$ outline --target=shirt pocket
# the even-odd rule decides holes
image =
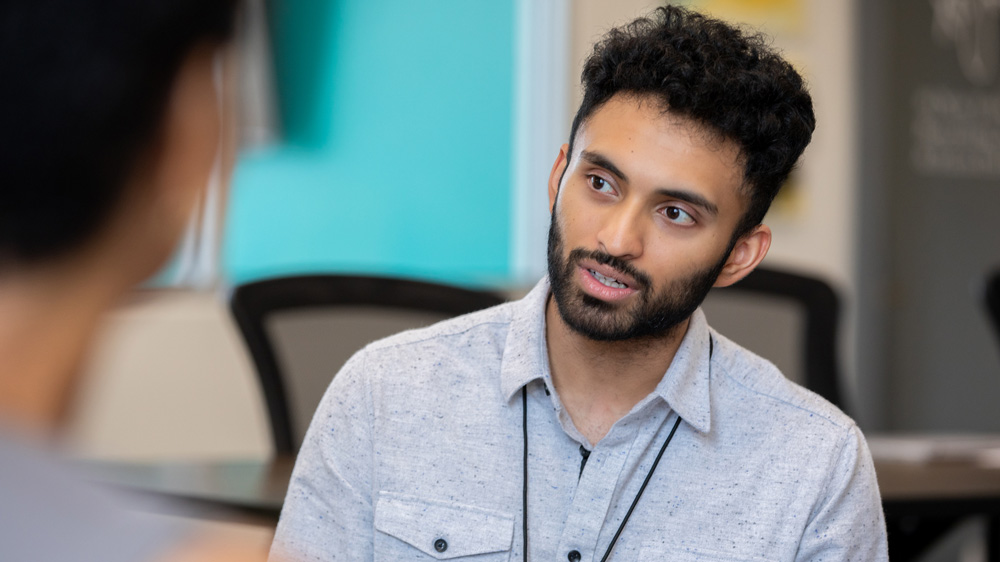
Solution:
[[[441,560],[464,557],[480,562],[497,562],[508,559],[513,537],[514,517],[507,513],[461,504],[432,500],[391,492],[380,492],[374,512],[374,522],[377,533],[375,544],[375,560]]]
[[[669,561],[674,562],[769,562],[768,559],[737,553],[724,553],[710,550],[674,545],[668,545],[661,543],[646,543],[641,546],[637,562]]]

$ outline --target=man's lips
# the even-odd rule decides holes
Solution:
[[[638,283],[635,279],[615,268],[608,265],[599,263],[591,259],[588,259],[579,261],[579,266],[589,271],[598,273],[605,278],[609,279],[633,289],[637,288]]]
[[[596,298],[606,301],[614,301],[624,299],[636,292],[636,281],[632,278],[611,267],[588,260],[578,263],[577,271],[581,287],[586,293]]]

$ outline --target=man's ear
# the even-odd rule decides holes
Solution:
[[[560,148],[559,152],[551,170],[548,184],[549,204],[549,213],[552,213],[560,185],[561,180],[568,163],[568,144],[563,144]]]
[[[722,271],[713,286],[718,287],[724,287],[729,286],[742,279],[756,268],[766,255],[770,246],[772,234],[768,226],[761,224],[748,234],[740,238],[730,253]]]

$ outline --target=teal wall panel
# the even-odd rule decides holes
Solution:
[[[515,29],[513,0],[343,0],[334,2],[273,2],[270,8],[284,137],[280,146],[241,155],[234,176],[224,252],[224,268],[231,282],[237,283],[269,275],[332,271],[407,275],[470,284],[501,283],[510,276],[511,147]]]

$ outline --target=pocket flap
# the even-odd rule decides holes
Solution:
[[[374,515],[375,528],[379,531],[392,536],[437,559],[447,559],[509,550],[512,545],[514,518],[509,514],[466,505],[430,500],[393,492],[379,492]],[[444,549],[436,548],[436,542],[438,547],[447,545]]]

